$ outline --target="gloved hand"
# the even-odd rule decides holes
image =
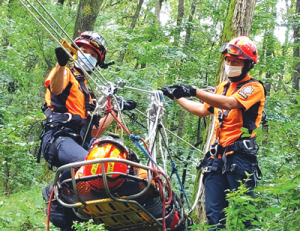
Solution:
[[[158,90],[161,90],[165,96],[166,96],[172,100],[174,100],[174,96],[171,89],[170,90],[169,86],[165,86],[160,89]]]
[[[137,103],[133,100],[124,100],[123,103],[123,110],[131,110],[136,108]]]
[[[182,97],[187,97],[196,96],[196,89],[193,87],[189,85],[181,84],[179,85],[171,85],[170,88],[175,88],[175,90],[173,92],[174,97],[177,99],[181,98]]]
[[[64,48],[59,47],[55,49],[55,52],[58,64],[61,66],[66,66],[67,62],[68,62],[69,58],[68,54],[62,49]]]
[[[86,105],[86,110],[92,112],[95,110],[96,105],[91,103],[90,103]]]

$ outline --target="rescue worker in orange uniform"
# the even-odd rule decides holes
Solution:
[[[41,137],[41,152],[46,161],[52,166],[59,167],[63,165],[84,160],[88,153],[89,144],[92,137],[97,131],[97,127],[101,126],[103,122],[98,116],[91,117],[89,113],[95,109],[95,105],[92,100],[94,94],[89,91],[86,85],[87,80],[82,69],[89,73],[98,65],[103,68],[107,68],[108,64],[104,63],[107,50],[105,39],[97,33],[92,31],[86,31],[73,41],[79,48],[77,56],[74,56],[77,61],[73,67],[66,67],[69,57],[65,51],[60,47],[55,49],[56,58],[58,62],[45,81],[45,85],[47,88],[45,98],[46,103],[43,108],[44,113],[47,117],[43,127],[45,131]],[[62,212],[54,209],[54,213],[57,212],[57,221],[55,225],[63,230],[70,230],[71,226]],[[136,108],[136,102],[132,100],[123,101],[123,110],[130,110]],[[113,117],[110,115],[105,122],[99,135],[113,122]],[[46,200],[49,195],[51,184],[43,189],[43,195]],[[69,171],[65,171],[60,178],[62,179],[70,177]],[[55,203],[52,204],[55,208]]]
[[[225,71],[229,80],[225,81],[218,85],[214,93],[209,93],[187,85],[176,85],[166,86],[162,88],[163,93],[171,99],[173,99],[186,110],[191,113],[200,117],[204,117],[214,113],[215,120],[214,135],[210,151],[203,162],[201,167],[204,167],[204,178],[205,194],[206,214],[209,225],[216,225],[211,230],[225,228],[225,217],[224,210],[228,205],[226,198],[226,190],[230,190],[237,189],[240,185],[239,181],[244,182],[250,190],[246,193],[252,197],[254,196],[253,190],[256,184],[257,178],[260,173],[257,160],[257,154],[258,148],[255,141],[256,137],[255,129],[260,125],[265,101],[265,92],[263,84],[251,77],[248,73],[258,61],[258,53],[255,45],[247,36],[240,36],[223,45],[220,51],[225,58]],[[193,96],[196,97],[205,103],[195,102],[185,98]],[[245,172],[252,174],[249,181],[244,181],[247,177]],[[245,227],[251,226],[251,221],[244,222]]]

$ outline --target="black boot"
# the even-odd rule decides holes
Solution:
[[[66,226],[69,226],[66,221],[65,209],[57,200],[52,198],[50,212],[50,220],[54,226],[55,226],[62,229],[62,228],[66,228]],[[53,184],[51,183],[42,189],[42,194],[43,198],[46,202],[46,213],[48,217],[48,208],[50,196],[53,189]]]

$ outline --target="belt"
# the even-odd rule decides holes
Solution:
[[[47,119],[47,123],[52,123],[65,124],[70,123],[80,125],[84,124],[86,121],[86,119],[82,119],[80,115],[76,114],[66,113],[61,113],[52,111],[50,108],[47,108],[44,113],[46,115]]]
[[[255,136],[251,138],[246,138],[239,140],[235,141],[233,144],[226,147],[225,148],[226,153],[224,154],[231,152],[247,151],[256,150],[256,138]]]

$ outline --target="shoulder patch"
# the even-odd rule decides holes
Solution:
[[[68,75],[67,74],[67,70],[65,68],[64,72],[64,76]]]
[[[239,94],[246,99],[248,98],[248,95],[252,95],[252,94],[254,90],[252,86],[250,85],[251,86],[246,86],[242,88],[242,89],[238,91]]]

